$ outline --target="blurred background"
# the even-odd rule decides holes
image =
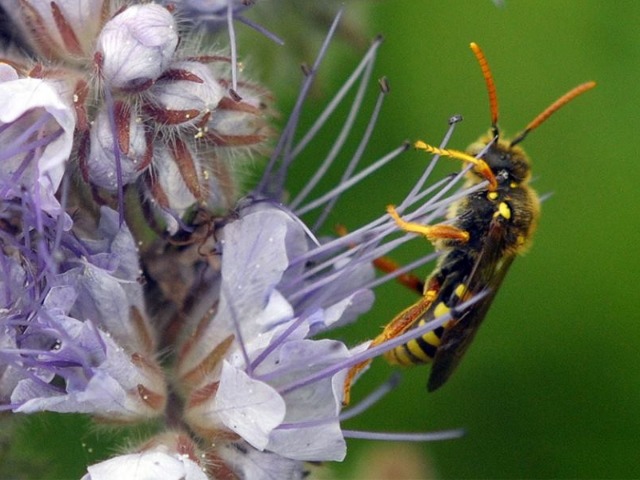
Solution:
[[[556,98],[582,81],[596,80],[599,87],[566,106],[526,139],[524,146],[532,160],[537,191],[554,195],[544,203],[541,221],[531,252],[515,262],[481,330],[457,372],[442,390],[428,395],[425,388],[428,366],[404,370],[402,383],[380,403],[346,424],[344,428],[392,432],[464,428],[467,434],[461,440],[415,445],[350,441],[348,460],[321,475],[336,478],[639,478],[638,455],[640,432],[640,304],[635,281],[640,270],[639,186],[637,137],[640,97],[640,40],[637,29],[640,2],[537,0],[506,0],[501,7],[489,1],[362,0],[346,2],[346,15],[338,41],[334,42],[305,112],[304,121],[309,126],[347,76],[377,32],[384,35],[373,79],[386,75],[392,87],[365,159],[369,164],[407,139],[439,143],[453,114],[465,116],[449,145],[462,150],[491,126],[485,84],[468,45],[473,40],[483,47],[495,77],[501,107],[500,125],[504,134],[514,135]],[[274,89],[283,124],[295,98],[300,80],[299,62],[311,63],[338,2],[329,2],[320,10],[315,2],[265,2],[256,19],[289,42],[282,52],[255,32],[240,28],[240,51],[259,79]],[[427,164],[427,155],[410,151],[345,197],[331,214],[325,234],[338,222],[352,229],[382,213],[386,204],[400,201]],[[83,419],[55,416],[19,427],[24,436],[13,438],[13,447],[37,453],[44,463],[56,459],[56,469],[67,457],[91,461],[114,448],[107,433],[90,431]],[[414,293],[391,283],[379,288],[375,306],[351,331],[339,333],[354,343],[371,337],[399,311],[416,300]],[[384,381],[393,370],[380,359],[354,390],[354,403]],[[393,256],[399,262],[409,262],[432,248],[419,238]],[[309,153],[321,159],[338,130],[328,127]],[[293,170],[291,190],[295,192],[309,175],[308,164]],[[70,466],[52,472],[52,478],[77,478],[83,470]],[[442,160],[435,179],[459,169],[459,162]],[[374,80],[360,125],[362,130],[377,92]],[[312,26],[301,22],[311,9],[317,22]],[[348,158],[358,141],[357,134],[344,158]],[[417,272],[426,277],[432,264]],[[78,443],[77,428],[85,432]],[[49,448],[49,461],[41,452]]]

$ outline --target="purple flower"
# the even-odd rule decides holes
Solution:
[[[347,449],[340,428],[339,419],[345,371],[336,372],[319,381],[287,392],[287,386],[311,374],[351,358],[350,350],[341,341],[308,339],[310,332],[327,328],[369,308],[374,295],[355,284],[347,285],[339,280],[324,290],[334,290],[341,295],[318,295],[318,300],[298,310],[286,297],[289,281],[296,279],[298,287],[313,286],[317,279],[304,282],[299,276],[304,270],[299,269],[296,260],[312,251],[315,244],[299,221],[289,212],[266,201],[239,212],[241,218],[223,227],[221,240],[222,250],[220,297],[212,299],[217,305],[216,313],[193,341],[189,342],[179,358],[178,371],[184,382],[193,384],[187,403],[187,422],[204,436],[214,435],[220,427],[233,431],[258,450],[268,450],[295,460],[342,460]],[[362,285],[373,276],[372,266],[365,263],[357,267],[367,270],[368,275],[361,275]],[[224,360],[211,364],[211,352],[224,351]]]
[[[38,203],[40,209],[54,216],[62,213],[60,205],[55,196],[61,182],[72,146],[75,117],[72,109],[64,103],[55,88],[48,81],[31,78],[20,78],[16,70],[6,64],[0,64],[0,140],[2,147],[0,154],[0,200],[7,200],[21,196],[24,188]]]
[[[90,413],[102,418],[120,421],[138,420],[161,413],[166,399],[165,381],[155,358],[155,343],[142,298],[142,288],[138,282],[137,251],[126,226],[118,226],[117,213],[104,209],[98,232],[104,237],[98,241],[78,241],[71,233],[54,231],[56,224],[48,223],[41,232],[44,238],[36,247],[42,251],[58,243],[55,253],[59,266],[52,269],[46,258],[36,258],[28,264],[30,245],[20,244],[22,264],[18,264],[15,255],[4,254],[2,264],[7,275],[4,287],[6,295],[3,311],[0,358],[5,366],[0,387],[0,396],[10,402],[6,405],[16,412],[29,413],[43,410]]]

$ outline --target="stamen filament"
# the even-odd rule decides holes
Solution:
[[[349,430],[342,430],[343,435],[347,438],[353,438],[388,441],[413,442],[423,442],[447,440],[456,439],[461,437],[466,433],[461,429],[449,430],[437,432],[419,433],[392,433],[372,432]]]

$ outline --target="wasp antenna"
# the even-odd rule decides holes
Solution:
[[[519,135],[512,140],[511,146],[514,146],[524,140],[528,133],[535,129],[549,118],[554,113],[566,104],[585,92],[595,87],[597,82],[589,81],[577,86],[559,98],[548,107],[531,121]]]
[[[483,76],[485,80],[489,99],[493,135],[497,137],[499,133],[498,126],[498,120],[499,112],[498,101],[495,84],[493,78],[489,65],[483,52],[479,45],[474,42],[470,42],[470,47],[476,58],[480,66]]]

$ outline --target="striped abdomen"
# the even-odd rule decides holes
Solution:
[[[443,326],[427,332],[421,336],[411,340],[389,351],[385,355],[386,360],[391,363],[405,366],[430,363],[433,359],[439,346],[440,346],[442,337],[447,328],[456,321],[452,319]],[[434,319],[446,314],[459,303],[466,293],[466,286],[462,283],[458,283],[454,288],[443,288],[432,293],[435,297],[433,304],[419,321],[415,323],[412,328],[416,328],[424,325]]]

